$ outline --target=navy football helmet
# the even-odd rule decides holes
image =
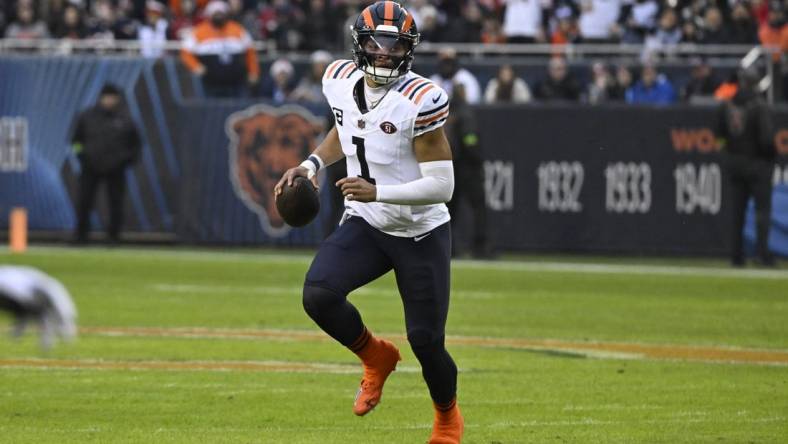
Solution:
[[[383,85],[391,83],[407,73],[411,68],[414,56],[414,50],[419,41],[419,34],[412,16],[400,5],[392,1],[379,1],[369,6],[363,10],[352,27],[353,49],[353,59],[357,67],[377,83]]]

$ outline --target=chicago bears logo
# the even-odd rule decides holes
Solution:
[[[393,123],[386,121],[382,123],[381,123],[380,127],[383,132],[387,134],[392,134],[396,132],[397,130],[396,126]]]
[[[289,230],[276,209],[273,191],[275,185],[287,169],[298,165],[316,148],[318,136],[322,133],[322,121],[302,107],[289,105],[276,108],[265,105],[257,105],[230,115],[225,122],[225,130],[230,141],[228,148],[229,154],[230,175],[236,195],[242,200],[247,207],[258,215],[261,226],[268,235],[278,237],[285,235]]]

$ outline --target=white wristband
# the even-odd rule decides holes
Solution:
[[[324,162],[320,157],[315,154],[311,154],[308,158],[299,165],[306,168],[309,170],[308,175],[309,180],[321,169],[325,166]]]

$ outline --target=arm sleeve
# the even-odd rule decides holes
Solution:
[[[451,160],[443,160],[418,163],[423,177],[413,181],[396,185],[377,185],[376,201],[386,203],[406,205],[428,205],[448,202],[452,198],[454,182],[453,164]]]

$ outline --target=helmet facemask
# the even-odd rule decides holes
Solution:
[[[412,65],[414,49],[419,38],[397,32],[394,26],[395,32],[384,31],[380,30],[376,31],[366,30],[358,31],[354,29],[353,34],[354,52],[353,50],[354,60],[358,68],[362,71],[376,83],[382,85],[386,85],[395,81],[408,72]]]

